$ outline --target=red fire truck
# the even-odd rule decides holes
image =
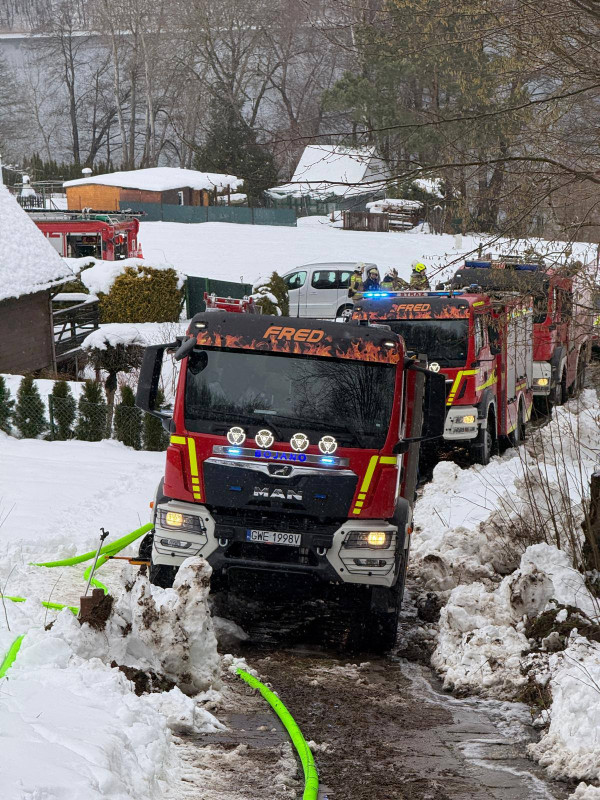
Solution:
[[[586,368],[591,356],[593,321],[591,293],[584,282],[563,269],[552,268],[541,262],[530,263],[519,257],[498,255],[497,259],[466,261],[464,267],[457,271],[452,282],[452,287],[461,288],[477,285],[496,297],[522,295],[532,295],[534,304],[534,337],[533,390],[536,407],[549,414],[553,405],[560,405],[583,387]]]
[[[35,209],[29,211],[30,216],[61,256],[76,258],[89,256],[105,260],[117,260],[139,256],[138,247],[139,220],[131,215],[116,213],[61,211],[44,211]]]
[[[287,598],[293,591],[333,600],[340,592],[357,603],[369,644],[385,650],[394,644],[406,570],[421,436],[441,435],[444,417],[444,379],[412,359],[407,359],[402,339],[384,327],[215,311],[198,314],[192,319],[187,337],[171,344],[147,347],[138,385],[137,405],[161,419],[171,434],[165,470],[154,504],[154,532],[143,542],[140,554],[151,558],[150,578],[159,585],[170,585],[178,567],[187,556],[203,555],[213,567],[213,584],[235,590],[279,587]],[[163,353],[173,348],[182,364],[172,415],[154,410]]]
[[[445,378],[447,392],[444,440],[469,447],[472,459],[475,463],[487,464],[503,439],[515,446],[523,439],[532,408],[532,334],[533,314],[531,305],[519,298],[493,302],[488,295],[459,292],[400,291],[396,292],[370,292],[355,301],[353,319],[384,323],[403,337],[409,351],[426,354],[430,369],[440,372]]]

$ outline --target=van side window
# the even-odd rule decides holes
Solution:
[[[332,289],[336,288],[337,282],[337,275],[336,271],[315,271],[312,276],[311,284],[313,288],[320,289]]]
[[[301,288],[304,284],[306,280],[307,275],[307,271],[299,271],[289,275],[284,278],[284,281],[288,289],[288,290],[292,290]]]
[[[352,273],[349,271],[338,271],[338,278],[339,282],[338,284],[338,288],[343,289],[348,289],[350,284],[350,278]]]

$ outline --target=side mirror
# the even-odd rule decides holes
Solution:
[[[160,419],[165,429],[172,434],[176,430],[170,412],[155,409],[164,351],[180,347],[180,342],[166,344],[154,345],[146,348],[140,372],[136,396],[136,405],[142,410]]]
[[[501,349],[498,345],[494,344],[490,344],[490,353],[494,356],[501,354]]]

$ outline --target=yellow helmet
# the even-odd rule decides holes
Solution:
[[[424,263],[420,262],[414,262],[412,266],[414,271],[419,273],[422,272],[426,270],[426,266]]]

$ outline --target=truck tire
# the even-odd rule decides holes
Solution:
[[[526,423],[524,411],[522,402],[519,405],[516,428],[509,436],[510,447],[519,447],[524,441],[526,433]]]
[[[554,396],[551,406],[549,403],[551,411],[552,405],[559,406],[563,405],[566,401],[567,397],[566,374],[563,370],[560,381],[557,384],[554,392]]]
[[[364,643],[365,648],[377,653],[384,653],[390,651],[396,643],[399,617],[404,589],[405,571],[402,569],[395,586],[390,588],[382,587],[373,587],[372,596],[366,616],[364,631]]]
[[[580,357],[578,361],[577,368],[576,378],[573,387],[573,396],[577,396],[584,389],[585,385],[586,373],[586,369],[587,365],[584,359]]]
[[[488,409],[487,420],[486,425],[481,425],[477,437],[470,445],[469,449],[472,462],[477,464],[488,465],[495,450],[494,416],[490,414]]]
[[[149,578],[151,583],[162,588],[172,588],[177,571],[177,567],[165,565],[157,565],[151,564]]]

